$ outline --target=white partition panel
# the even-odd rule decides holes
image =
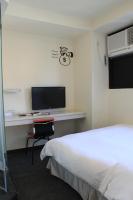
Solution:
[[[4,117],[3,100],[3,83],[2,74],[3,76],[2,69],[2,32],[1,15],[1,3],[0,6],[0,189],[1,189],[5,191],[7,191],[7,180],[6,182],[7,176],[6,178],[7,174],[6,159],[6,151],[5,138],[4,121]]]

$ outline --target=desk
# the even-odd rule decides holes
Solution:
[[[47,115],[43,115],[31,116],[27,116],[21,117],[16,115],[16,116],[11,117],[7,117],[5,120],[5,126],[7,127],[16,126],[23,125],[32,124],[34,119],[38,119],[39,117],[39,119],[44,118],[46,119],[50,117],[53,117],[55,121],[61,121],[66,120],[79,119],[87,117],[85,116],[87,115],[83,112],[60,112],[62,113],[58,113]]]
[[[29,127],[28,125],[32,124],[34,119],[43,118],[47,119],[45,118],[53,117],[56,123],[55,124],[55,137],[58,137],[69,134],[70,133],[74,133],[75,131],[75,122],[72,121],[78,119],[84,119],[86,116],[87,115],[83,112],[75,112],[71,111],[73,112],[60,112],[48,115],[29,116],[19,117],[21,116],[6,117],[5,122],[6,130],[7,148],[9,150],[11,150],[23,148],[25,147],[25,140],[28,130],[29,132]]]

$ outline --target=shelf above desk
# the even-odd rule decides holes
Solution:
[[[17,88],[6,88],[8,89],[4,89],[4,93],[9,94],[17,94],[21,92],[21,89]]]
[[[85,118],[86,116],[87,115],[83,112],[65,112],[63,113],[54,114],[46,115],[30,116],[26,116],[22,117],[18,116],[8,117],[5,119],[5,126],[7,127],[16,126],[23,125],[32,124],[34,119],[40,119],[44,118],[46,119],[50,117],[53,117],[55,121],[58,121],[71,120]]]

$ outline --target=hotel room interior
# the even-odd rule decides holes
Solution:
[[[7,200],[127,200],[133,200],[133,147],[132,143],[133,139],[133,17],[133,0],[84,0],[80,1],[74,0],[0,0],[1,5],[0,54],[0,164],[0,200]]]

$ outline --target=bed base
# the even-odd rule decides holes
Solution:
[[[56,161],[52,158],[50,158],[48,162],[47,168],[50,169],[52,175],[53,175],[61,179],[68,184],[75,190],[80,194],[83,200],[107,200],[102,194],[87,183],[81,179],[77,177],[63,167]]]

